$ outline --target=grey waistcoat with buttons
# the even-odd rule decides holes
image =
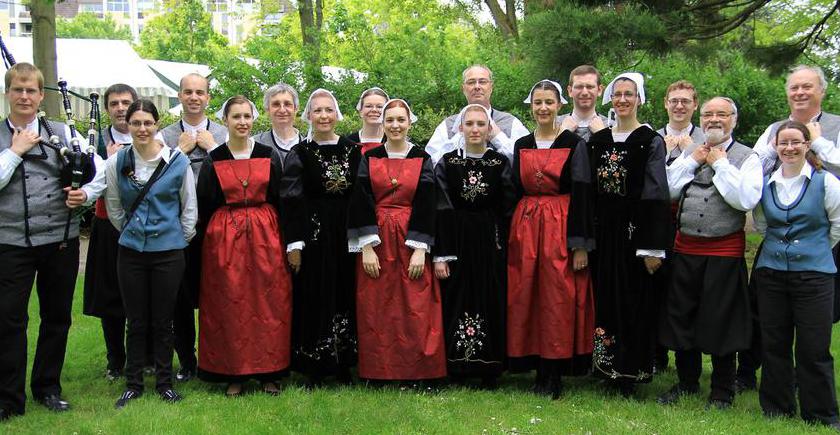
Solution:
[[[692,153],[697,146],[705,142],[705,136],[701,127],[693,125],[690,136],[694,144],[695,145],[684,150],[680,150],[677,146],[666,156],[666,165],[668,166],[684,152]],[[665,126],[656,132],[664,138],[667,134]]]
[[[183,131],[180,120],[168,126],[161,131],[165,144],[173,149],[178,147],[178,141],[180,136]],[[203,161],[208,155],[206,151],[200,147],[196,146],[194,150],[187,155],[190,159],[190,164],[197,182],[200,168]],[[208,130],[213,137],[217,145],[224,143],[227,138],[227,130],[224,126],[209,120],[204,123],[210,122]]]
[[[694,179],[687,186],[682,193],[678,218],[678,230],[687,235],[702,237],[723,237],[744,229],[746,213],[729,206],[713,184],[714,169],[709,165],[705,164],[696,170]],[[740,169],[744,161],[754,153],[752,149],[738,142],[734,142],[727,150],[727,158],[730,164]]]
[[[63,165],[57,152],[45,146],[36,145],[24,156],[24,160],[15,169],[9,182],[0,192],[0,244],[12,245],[22,247],[39,246],[63,241],[66,222],[69,210],[65,204],[66,195],[61,188],[59,174]],[[11,135],[7,121],[3,120],[0,130],[0,152],[11,147]],[[67,143],[63,124],[49,121],[50,126],[63,144]],[[77,238],[79,234],[79,220],[74,213],[67,238]],[[47,142],[47,133],[41,127],[41,137]]]
[[[493,109],[491,114],[493,122],[498,126],[500,130],[510,137],[513,123],[516,118],[511,114],[499,110]],[[449,116],[445,120],[445,126],[446,124],[448,138],[450,139],[455,135],[452,130],[458,114]]]

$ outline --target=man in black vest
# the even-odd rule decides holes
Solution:
[[[40,324],[30,387],[35,400],[53,411],[68,411],[71,405],[62,399],[60,381],[71,318],[71,309],[79,262],[78,218],[74,217],[67,228],[68,208],[74,208],[98,197],[104,189],[101,178],[73,191],[59,183],[63,162],[57,151],[43,144],[49,137],[36,116],[44,96],[44,78],[36,67],[27,63],[17,63],[5,73],[6,98],[10,107],[10,114],[0,127],[0,257],[4,266],[0,269],[0,384],[0,421],[25,412],[25,387],[27,363],[27,339],[28,303],[34,281],[39,301]],[[62,145],[67,143],[67,132],[61,124],[49,122]],[[102,169],[102,159],[97,159],[98,169]]]

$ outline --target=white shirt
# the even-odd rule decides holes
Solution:
[[[812,138],[811,144],[811,148],[822,161],[825,169],[836,176],[840,176],[840,140],[840,132],[838,136],[832,140],[822,137],[816,138]],[[765,167],[773,167],[777,158],[777,153],[773,145],[775,138],[771,137],[772,129],[772,123],[757,140],[753,149],[759,156]],[[821,114],[813,118],[810,122],[816,122]],[[792,121],[792,116],[788,118]]]
[[[549,141],[539,140],[535,140],[537,149],[543,150],[544,149],[548,149],[552,146],[554,142],[553,140]]]
[[[444,120],[438,125],[424,150],[431,155],[433,165],[437,163],[443,155],[455,149],[459,143],[463,142],[461,132],[457,133],[450,138],[446,120]],[[512,164],[513,156],[514,144],[516,140],[531,133],[516,117],[513,117],[511,128],[511,136],[509,137],[501,130],[490,142],[494,149],[508,158],[510,164]]]
[[[781,167],[774,172],[768,182],[774,182],[776,197],[783,206],[788,206],[796,200],[804,186],[806,179],[811,179],[813,167],[806,162],[798,175],[785,179]],[[830,223],[830,241],[832,248],[840,241],[840,180],[833,176],[827,174],[824,178],[825,191],[824,196],[824,208]],[[760,203],[753,211],[755,229],[762,234],[766,233],[767,223],[762,207]]]
[[[197,198],[195,188],[194,175],[189,165],[187,165],[179,192],[181,213],[180,220],[186,242],[190,240],[196,235],[195,226],[197,219]],[[150,161],[144,160],[135,149],[130,150],[134,154],[135,164],[134,173],[136,178],[143,183],[147,183],[161,159],[168,164],[172,158],[179,150],[163,146],[158,154]],[[105,203],[109,220],[120,232],[125,224],[126,216],[126,211],[123,207],[120,197],[120,193],[118,188],[107,189],[105,196]],[[106,161],[106,178],[109,185],[117,187],[118,183],[118,170],[117,166],[118,154],[114,154]]]
[[[79,188],[86,193],[87,199],[84,205],[90,205],[99,197],[106,188],[105,177],[105,162],[98,154],[94,153],[94,165],[96,173],[91,181]],[[6,187],[11,179],[17,166],[24,160],[10,149],[12,148],[8,148],[0,152],[0,190]],[[40,135],[40,127],[37,117],[34,120],[26,125],[24,129]],[[71,133],[69,126],[65,125],[64,130],[65,137],[70,141]],[[7,120],[7,124],[11,127],[11,123]]]
[[[751,154],[743,163],[739,169],[730,163],[727,158],[722,158],[711,164],[714,171],[713,184],[728,205],[738,210],[746,212],[752,210],[760,200],[763,184],[763,172],[760,159],[755,154]],[[701,165],[689,154],[683,154],[674,161],[670,166],[666,167],[670,196],[673,201],[680,198],[683,188],[694,179],[695,171]],[[720,147],[732,143],[731,139],[715,147]]]
[[[272,128],[271,132],[274,140],[277,146],[286,151],[290,151],[292,147],[293,147],[300,142],[300,132],[295,128],[295,136],[287,140],[282,139]]]

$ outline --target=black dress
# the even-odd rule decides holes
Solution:
[[[655,290],[655,279],[645,269],[643,258],[637,255],[637,250],[666,250],[669,246],[669,196],[665,168],[665,149],[663,139],[647,126],[641,126],[632,132],[625,142],[614,142],[611,129],[604,129],[594,134],[589,141],[594,179],[596,183],[596,257],[593,265],[596,313],[593,365],[596,375],[619,381],[649,382],[652,374],[652,357],[654,353],[656,317],[659,294]]]
[[[314,378],[332,375],[347,375],[347,369],[356,364],[357,346],[355,312],[355,254],[348,253],[347,234],[347,210],[361,156],[358,145],[340,137],[337,144],[320,145],[313,141],[303,141],[292,149],[285,160],[281,193],[285,215],[283,226],[285,244],[304,241],[301,269],[293,278],[292,369]]]
[[[508,158],[489,148],[481,158],[461,157],[456,150],[445,154],[434,169],[438,190],[437,236],[433,252],[435,257],[458,257],[453,261],[449,261],[450,277],[441,281],[443,318],[448,372],[450,376],[463,377],[471,376],[492,377],[498,376],[503,372],[505,358],[506,270],[505,247],[511,211],[515,203],[515,193]]]

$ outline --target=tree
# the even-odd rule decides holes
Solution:
[[[166,12],[151,19],[146,25],[140,35],[140,44],[137,48],[139,53],[146,58],[195,63],[211,63],[227,48],[227,39],[212,29],[212,17],[205,9],[201,0],[167,0],[165,7]]]
[[[59,17],[57,21],[56,33],[59,38],[96,39],[106,39],[131,40],[131,32],[127,27],[118,25],[110,15],[106,15],[102,18],[91,12],[81,12],[71,19]]]
[[[323,26],[323,0],[298,0],[298,7],[302,40],[304,55],[304,73],[308,83],[316,84],[320,84],[323,79],[321,72],[321,30]]]
[[[41,70],[46,84],[55,84],[57,80],[56,29],[55,3],[51,0],[31,0],[30,5],[33,33],[33,56],[34,64]],[[47,115],[54,118],[59,116],[60,109],[58,93],[46,92],[43,104]]]

